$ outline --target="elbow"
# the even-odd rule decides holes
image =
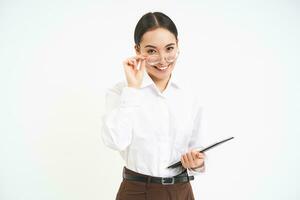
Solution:
[[[106,125],[108,124],[103,124],[101,132],[101,137],[104,144],[108,147],[114,150],[118,151],[122,151],[126,149],[129,145],[130,144],[129,139],[127,136],[126,132],[121,132],[115,129],[108,126]]]

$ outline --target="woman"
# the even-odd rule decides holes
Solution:
[[[137,23],[134,34],[136,56],[127,59],[123,62],[126,80],[117,84],[106,92],[106,113],[103,118],[102,139],[107,146],[120,152],[126,164],[123,169],[123,180],[119,188],[116,199],[121,200],[134,200],[151,199],[159,200],[163,199],[190,200],[194,199],[193,191],[189,181],[193,180],[194,176],[205,171],[204,154],[197,151],[202,145],[200,126],[202,108],[191,90],[183,85],[172,72],[179,54],[177,29],[171,18],[160,12],[148,12]],[[182,167],[171,169],[166,167],[181,159]]]

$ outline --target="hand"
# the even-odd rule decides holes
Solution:
[[[129,58],[127,58],[124,62],[123,60],[124,69],[126,77],[127,82],[129,87],[140,88],[140,87],[142,83],[144,72],[146,67],[145,64],[145,59],[146,57],[141,55],[137,55],[137,56]],[[140,61],[141,62],[140,67],[140,69],[136,69]]]
[[[204,153],[199,152],[196,150],[192,150],[188,152],[187,153],[182,155],[181,158],[181,162],[183,167],[185,168],[194,169],[202,167],[204,164],[204,160],[205,156]]]

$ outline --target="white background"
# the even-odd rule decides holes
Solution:
[[[171,17],[177,26],[179,33],[180,57],[176,66],[176,73],[193,82],[198,89],[205,111],[203,126],[206,134],[205,143],[208,144],[233,135],[235,139],[208,152],[207,172],[198,176],[192,183],[196,199],[209,200],[229,199],[234,200],[293,200],[300,199],[299,186],[300,173],[299,128],[300,99],[299,68],[300,5],[298,1],[180,1],[40,1],[36,0],[18,1],[8,1],[0,0],[0,85],[1,89],[0,170],[0,200],[79,200],[114,199],[121,180],[121,174],[124,163],[118,153],[105,147],[100,138],[101,116],[103,112],[105,90],[117,82],[125,79],[122,62],[125,58],[134,55],[133,30],[139,18],[148,11],[161,11]]]

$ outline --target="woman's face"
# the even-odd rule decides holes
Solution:
[[[146,69],[149,75],[156,80],[162,80],[169,79],[170,75],[175,67],[176,60],[171,63],[167,62],[165,58],[169,56],[174,54],[178,49],[178,43],[173,33],[172,33],[166,29],[162,28],[158,28],[153,30],[149,31],[144,34],[140,43],[139,48],[136,52],[143,55],[148,56],[160,56],[159,63],[155,64],[156,65],[151,65],[146,62]]]

